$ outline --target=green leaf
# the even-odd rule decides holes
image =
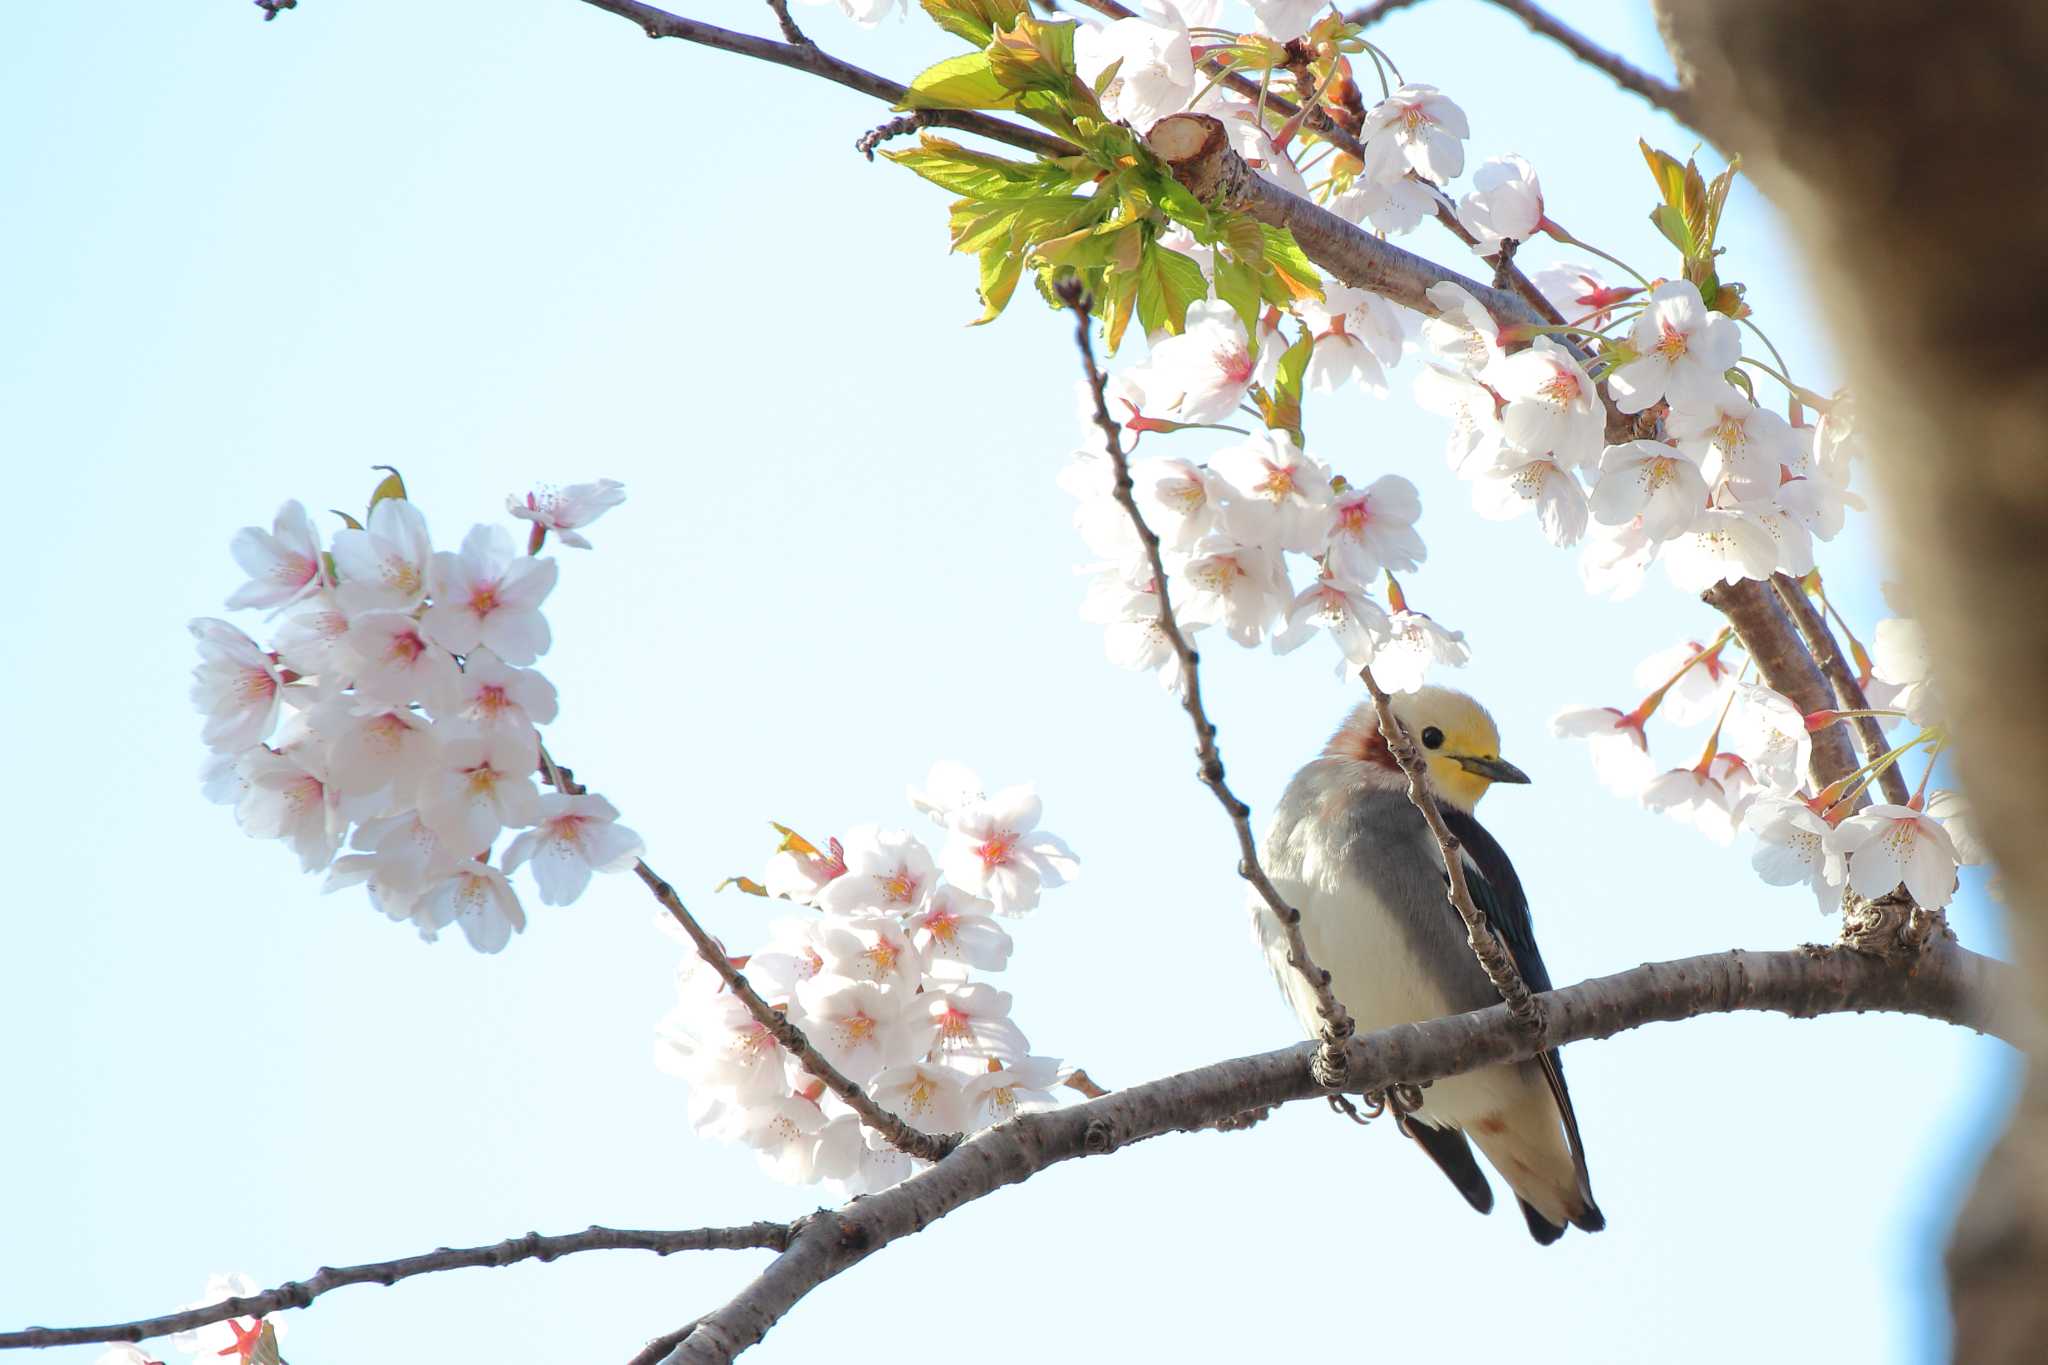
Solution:
[[[896,110],[933,109],[962,109],[966,110],[1007,109],[1016,106],[1016,93],[996,79],[988,54],[977,52],[955,56],[930,66],[913,79],[902,101],[895,106]]]
[[[945,189],[979,200],[1037,197],[1069,191],[1079,185],[1081,178],[1062,166],[1048,161],[1021,162],[967,148],[949,140],[925,133],[919,147],[905,150],[883,150],[882,155]]]
[[[1260,223],[1265,260],[1284,292],[1275,302],[1285,304],[1304,298],[1322,299],[1323,295],[1320,276],[1301,249],[1289,231]]]
[[[1092,83],[1091,87],[1099,102],[1111,83],[1117,79],[1125,58],[1119,57],[1101,71]]]
[[[1219,251],[1215,256],[1214,283],[1216,297],[1230,305],[1250,334],[1255,335],[1260,308],[1260,271]]]
[[[1073,57],[1074,35],[1079,25],[1074,20],[1047,22],[1020,12],[1009,28],[996,30],[985,51],[994,78],[1005,88],[1017,92],[1040,90],[1064,96],[1071,93],[1090,93],[1077,79]]]
[[[1208,297],[1208,284],[1196,260],[1151,241],[1145,245],[1139,268],[1138,289],[1138,307],[1140,322],[1150,331],[1163,326],[1170,334],[1178,335],[1185,329],[1185,314],[1193,302]]]
[[[387,499],[406,500],[407,494],[401,475],[396,468],[388,466],[374,466],[371,468],[386,472],[387,477],[380,481],[373,490],[368,507],[368,512],[373,514],[378,503]]]
[[[985,311],[971,325],[982,325],[995,319],[1007,306],[1021,277],[1024,264],[1024,253],[1009,244],[990,246],[979,255],[980,273],[978,291]]]
[[[1138,286],[1137,274],[1134,270],[1114,269],[1105,272],[1101,294],[1095,307],[1103,320],[1107,351],[1112,354],[1117,350],[1133,314]]]
[[[1026,0],[921,0],[922,7],[939,26],[979,48],[987,46],[996,29],[1009,26],[1019,14],[1026,11]]]
[[[339,509],[328,509],[335,515],[343,521],[348,529],[360,531],[364,529],[363,525],[352,515]]]

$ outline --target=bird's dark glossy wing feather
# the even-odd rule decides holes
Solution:
[[[1472,1152],[1469,1142],[1461,1130],[1454,1128],[1441,1128],[1420,1119],[1396,1112],[1396,1123],[1400,1130],[1420,1146],[1475,1210],[1483,1214],[1491,1212],[1494,1200],[1493,1191]]]

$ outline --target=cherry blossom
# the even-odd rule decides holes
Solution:
[[[816,1103],[794,1096],[782,1096],[744,1109],[737,1136],[757,1151],[763,1168],[774,1178],[785,1183],[809,1183],[819,1178],[820,1135],[827,1122]]]
[[[1386,571],[1414,572],[1426,556],[1426,547],[1414,527],[1422,512],[1419,494],[1414,484],[1400,475],[1383,475],[1362,489],[1347,489],[1337,494],[1331,509],[1325,553],[1330,567],[1360,583],[1370,583]]]
[[[1304,299],[1297,306],[1315,343],[1304,377],[1310,389],[1329,393],[1354,382],[1377,396],[1387,391],[1382,367],[1398,364],[1405,344],[1400,319],[1387,301],[1376,294],[1326,280],[1323,300]]]
[[[1082,80],[1093,88],[1111,66],[1118,68],[1099,97],[1105,116],[1143,131],[1164,116],[1183,109],[1195,91],[1195,73],[1187,30],[1178,11],[1155,2],[1141,5],[1145,16],[1121,19],[1099,28],[1087,24],[1076,27],[1073,38],[1075,67]]]
[[[1420,407],[1451,419],[1452,429],[1444,450],[1449,468],[1465,477],[1490,466],[1505,440],[1501,397],[1493,389],[1461,371],[1428,364],[1418,374],[1414,395]]]
[[[446,650],[463,656],[483,644],[509,664],[528,665],[549,648],[552,638],[539,606],[555,585],[558,569],[554,559],[514,558],[511,539],[502,527],[478,525],[465,537],[460,553],[436,552],[429,577],[433,602],[420,623],[425,635]]]
[[[619,872],[631,867],[645,847],[637,833],[616,823],[618,812],[610,802],[595,794],[577,795],[550,793],[539,796],[540,816],[535,828],[523,831],[508,844],[501,862],[507,874],[529,861],[544,904],[558,906],[570,904],[583,894],[593,872]]]
[[[1650,563],[1657,555],[1659,544],[1646,535],[1636,519],[1616,526],[1606,526],[1596,521],[1590,526],[1580,562],[1580,574],[1583,585],[1589,593],[1618,601],[1628,598],[1640,589]]]
[[[1905,618],[1887,618],[1877,622],[1871,646],[1873,674],[1880,681],[1898,689],[1891,704],[1906,711],[1912,721],[1923,726],[1936,724],[1940,708],[1931,675],[1932,657],[1923,629],[1918,622]]]
[[[1391,181],[1408,169],[1442,185],[1462,174],[1464,163],[1463,140],[1471,135],[1465,113],[1433,85],[1406,84],[1368,111],[1357,135],[1365,144],[1364,173],[1374,180]]]
[[[1917,904],[1927,910],[1940,910],[1952,897],[1956,884],[1957,852],[1950,835],[1937,819],[1909,807],[1891,804],[1875,804],[1847,818],[1824,838],[1827,853],[1848,856],[1848,885],[1867,900],[1884,896],[1902,884]]]
[[[949,817],[949,839],[938,860],[947,878],[969,894],[991,900],[998,915],[1018,915],[1036,907],[1041,887],[1058,887],[1078,874],[1078,861],[1060,838],[1037,828],[1043,807],[1033,787],[1019,784],[954,810]]]
[[[1926,814],[1939,821],[1949,835],[1959,862],[1965,865],[1982,865],[1990,862],[1989,850],[1979,838],[1967,798],[1958,791],[1938,789],[1927,794],[1924,806]]]
[[[1274,652],[1284,654],[1298,648],[1320,629],[1328,632],[1339,647],[1338,675],[1345,676],[1372,662],[1380,642],[1390,634],[1389,616],[1371,599],[1362,585],[1328,569],[1297,596],[1286,617],[1286,627],[1272,638]]]
[[[1394,612],[1388,619],[1387,638],[1375,654],[1373,665],[1376,679],[1387,692],[1411,693],[1422,686],[1432,665],[1464,666],[1472,654],[1461,632],[1449,630],[1425,614],[1402,609]]]
[[[935,824],[946,827],[953,812],[984,800],[986,795],[983,782],[977,773],[956,760],[942,759],[932,764],[922,788],[907,788],[907,796],[913,807],[929,816]]]
[[[1051,1092],[1057,1081],[1059,1066],[1055,1060],[1042,1057],[1024,1057],[1002,1069],[971,1076],[965,1083],[962,1094],[963,1128],[968,1131],[977,1131],[1006,1121],[1020,1113],[1039,1111],[1057,1107]]]
[[[1644,535],[1654,541],[1668,540],[1692,528],[1706,501],[1707,489],[1696,463],[1677,449],[1663,442],[1639,440],[1606,447],[1600,458],[1598,480],[1589,498],[1592,517],[1609,525],[1638,522]]]
[[[930,895],[936,880],[934,858],[922,842],[904,830],[884,831],[873,825],[852,828],[845,837],[843,848],[844,874],[827,883],[818,893],[817,905],[830,913],[847,914],[869,911],[893,914],[914,913]]]
[[[1428,182],[1404,174],[1391,180],[1360,178],[1330,201],[1328,208],[1354,223],[1371,222],[1373,229],[1382,233],[1397,235],[1411,231],[1426,217],[1433,216],[1438,202],[1436,194]]]
[[[1233,640],[1248,646],[1261,642],[1275,619],[1293,596],[1279,552],[1259,545],[1248,545],[1222,535],[1200,541],[1179,571],[1175,598],[1178,617],[1191,623],[1220,625]]]
[[[230,542],[231,554],[250,579],[232,593],[225,604],[230,608],[282,608],[318,590],[324,583],[319,538],[303,506],[295,500],[285,502],[276,515],[270,533],[255,527],[243,527]]]
[[[1244,541],[1305,553],[1321,548],[1331,501],[1330,471],[1302,453],[1288,432],[1264,430],[1245,443],[1215,453],[1209,465],[1227,490],[1223,521],[1226,532]]]
[[[1746,499],[1771,495],[1778,487],[1783,468],[1799,473],[1808,462],[1790,425],[1776,414],[1759,408],[1725,382],[1711,394],[1691,399],[1673,398],[1665,427],[1673,444],[1699,464],[1710,487],[1731,483],[1735,497]]]
[[[276,665],[254,640],[228,622],[213,618],[196,618],[188,626],[198,646],[201,662],[193,668],[192,702],[205,717],[201,740],[216,752],[237,753],[267,739],[276,727],[284,684]]]
[[[1555,546],[1576,545],[1584,536],[1590,515],[1586,491],[1572,472],[1551,455],[1529,456],[1517,448],[1502,448],[1493,465],[1473,476],[1473,504],[1482,516],[1495,520],[1509,520],[1533,509],[1546,539]]]
[[[1649,296],[1649,304],[1631,326],[1627,359],[1607,377],[1616,408],[1625,413],[1639,413],[1661,399],[1710,401],[1726,383],[1725,374],[1740,357],[1740,340],[1734,320],[1707,310],[1694,283],[1674,279],[1656,287]]]
[[[247,1328],[238,1317],[175,1333],[170,1340],[177,1350],[210,1362],[215,1357],[236,1356],[239,1343],[251,1338],[267,1324],[278,1338],[284,1336],[284,1324],[267,1319],[249,1319]],[[181,1307],[185,1309],[209,1308],[231,1298],[252,1297],[262,1289],[250,1275],[241,1272],[217,1273],[208,1276],[202,1298]]]
[[[1787,697],[1760,683],[1736,682],[1734,700],[1722,728],[1723,744],[1746,760],[1757,779],[1770,789],[1785,795],[1797,791],[1805,779],[1813,745],[1801,710]]]
[[[942,1066],[920,1062],[892,1068],[875,1077],[868,1091],[876,1102],[918,1130],[930,1133],[954,1132],[963,1127],[964,1109],[964,1080],[961,1073]]]
[[[428,917],[437,929],[454,922],[474,949],[486,953],[500,952],[509,942],[512,935],[525,929],[525,914],[505,875],[489,863],[465,862],[447,876],[426,886],[420,893],[416,913]]]
[[[382,887],[399,892],[414,893],[439,876],[447,873],[459,859],[470,855],[451,851],[434,831],[421,820],[418,810],[410,808],[397,814],[361,822],[350,837],[350,846],[373,854],[375,881]]]
[[[1493,363],[1488,378],[1506,404],[1500,416],[1507,444],[1536,455],[1551,453],[1564,468],[1600,466],[1605,415],[1594,384],[1569,350],[1547,337],[1538,337],[1524,350]]]
[[[371,509],[364,529],[346,529],[336,533],[330,550],[340,579],[334,593],[341,610],[350,615],[369,610],[411,611],[423,602],[433,552],[425,518],[413,503],[403,498],[383,498]]]
[[[922,909],[904,918],[914,946],[922,953],[928,970],[936,970],[946,963],[986,971],[1001,970],[1008,962],[1014,940],[991,915],[991,903],[942,884]]]
[[[943,1056],[954,1059],[995,1059],[1007,1062],[1021,1060],[1030,1047],[1021,1029],[1009,1018],[1012,994],[982,982],[928,989],[917,1000],[935,1032],[935,1045]]]
[[[1551,720],[1552,733],[1556,737],[1587,739],[1596,774],[1609,790],[1623,797],[1638,796],[1655,776],[1644,729],[1645,717],[1605,707],[1574,707],[1556,713]]]
[[[1500,341],[1498,325],[1487,311],[1466,289],[1447,281],[1430,287],[1426,297],[1439,311],[1421,324],[1423,345],[1435,359],[1452,369],[1474,379],[1487,380],[1493,366],[1506,355]]]
[[[1779,542],[1752,518],[1734,510],[1708,509],[1698,512],[1688,531],[1665,544],[1663,558],[1670,579],[1681,591],[1696,595],[1717,584],[1746,578],[1765,579],[1774,571],[1779,557]]]
[[[444,693],[457,677],[457,669],[447,650],[429,639],[411,614],[397,611],[368,611],[352,618],[344,643],[350,654],[356,690],[365,697],[394,706],[406,706]]]
[[[406,709],[377,706],[359,708],[337,700],[330,714],[315,722],[330,734],[331,744],[328,753],[328,778],[338,794],[345,796],[370,796],[391,787],[409,801],[421,776],[437,758],[438,740],[429,725]]]
[[[305,676],[319,675],[324,682],[335,672],[346,672],[349,656],[343,645],[349,625],[348,615],[335,603],[331,590],[323,589],[299,601],[284,617],[277,628],[274,641],[278,658],[285,667]]]
[[[821,972],[908,993],[916,990],[923,968],[922,957],[913,946],[901,918],[888,913],[845,917],[836,914],[818,928],[817,941]]]
[[[259,747],[246,752],[239,761],[238,774],[247,785],[237,805],[237,819],[250,837],[280,839],[298,855],[303,870],[310,872],[325,867],[339,848],[344,826],[334,794],[325,782],[324,769],[307,746],[301,745],[279,752]]]
[[[1642,804],[1651,811],[1663,813],[1680,822],[1694,827],[1722,846],[1732,845],[1735,829],[1735,815],[1729,795],[1722,783],[1703,768],[1671,769],[1653,778],[1638,794]]]
[[[1328,0],[1246,0],[1254,14],[1258,31],[1282,42],[1303,36],[1320,13],[1328,7]]]
[[[484,738],[451,740],[442,747],[435,769],[421,780],[419,795],[420,819],[452,849],[467,855],[488,849],[502,829],[533,826],[541,822],[541,798],[533,779],[537,763],[537,751],[514,735],[497,734]]]
[[[1503,241],[1523,242],[1534,236],[1544,222],[1544,203],[1541,187],[1533,167],[1520,155],[1509,155],[1487,161],[1472,174],[1473,189],[1460,200],[1457,217],[1476,239],[1473,250],[1484,257],[1496,254]]]
[[[462,671],[451,678],[438,696],[424,699],[439,729],[450,737],[483,737],[496,734],[511,735],[528,744],[537,744],[537,725],[554,722],[559,708],[557,689],[539,671],[508,666],[488,649],[480,646],[464,657]]]
[[[1758,836],[1759,843],[1752,855],[1752,867],[1767,884],[1779,886],[1804,885],[1814,893],[1823,914],[1839,909],[1845,870],[1844,856],[1826,848],[1831,827],[1802,800],[1769,792],[1758,794],[1745,813],[1743,824]]]
[[[1659,704],[1659,715],[1679,726],[1692,725],[1718,716],[1735,683],[1735,671],[1722,661],[1718,652],[1699,659],[1706,647],[1697,641],[1686,641],[1649,655],[1638,664],[1632,676],[1637,685],[1647,690],[1659,688],[1676,675]],[[1679,675],[1679,669],[1695,658],[1699,660]]]
[[[1640,286],[1608,286],[1595,267],[1577,264],[1548,267],[1535,273],[1531,280],[1568,322],[1597,329],[1604,328],[1611,319],[1616,305],[1642,292]]]
[[[886,1069],[913,1061],[930,1048],[934,1029],[924,1018],[914,1021],[906,1012],[906,995],[888,993],[874,983],[828,974],[822,974],[797,985],[796,995],[806,1036],[822,1055],[858,1085],[864,1083]]]
[[[563,544],[577,548],[593,548],[587,538],[580,534],[580,528],[591,524],[626,499],[624,484],[610,479],[600,479],[594,482],[575,484],[560,488],[542,487],[521,497],[517,495],[507,495],[507,509],[514,517],[534,522],[536,539],[541,533],[552,530]]]
[[[1141,381],[1147,395],[1163,400],[1163,411],[1186,423],[1216,423],[1228,417],[1241,401],[1255,371],[1248,335],[1232,306],[1215,300],[1190,305],[1182,334],[1160,339],[1153,344]]]
[[[1208,470],[1184,458],[1159,458],[1136,462],[1130,469],[1134,497],[1147,523],[1166,549],[1184,552],[1202,537],[1216,530],[1219,504],[1223,491]],[[1110,502],[1125,533],[1136,536],[1127,515],[1120,506]]]

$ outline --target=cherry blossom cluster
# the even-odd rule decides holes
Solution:
[[[1038,827],[1042,805],[1032,786],[1014,786],[986,795],[973,772],[942,762],[910,800],[942,831],[937,851],[911,831],[862,825],[820,847],[787,829],[760,882],[742,886],[808,911],[774,922],[767,946],[735,961],[756,993],[800,1028],[815,1050],[884,1109],[927,1134],[979,1130],[1021,1112],[1053,1106],[1059,1062],[1036,1055],[1011,1015],[1012,995],[978,978],[1005,968],[1014,944],[1002,921],[1035,909],[1041,893],[1076,876],[1078,862],[1062,840]],[[891,1146],[804,1068],[693,951],[679,970],[679,1002],[659,1025],[656,1064],[689,1083],[691,1121],[702,1134],[753,1146],[766,1169],[787,1183],[832,1182],[850,1195],[887,1188],[921,1164]]]
[[[1928,787],[1944,742],[1924,639],[1916,622],[1894,618],[1879,622],[1869,654],[1851,637],[1870,711],[1854,714],[1831,710],[1809,714],[1768,686],[1745,680],[1729,658],[1736,648],[1727,630],[1710,643],[1687,641],[1643,660],[1636,678],[1650,692],[1629,711],[1608,707],[1570,707],[1553,717],[1554,734],[1587,740],[1596,770],[1608,788],[1696,829],[1724,847],[1743,829],[1757,836],[1752,866],[1769,885],[1808,887],[1824,913],[1841,907],[1844,886],[1868,900],[1903,886],[1924,909],[1942,909],[1954,895],[1959,866],[1984,862],[1960,793]],[[1889,730],[1905,720],[1918,732],[1819,792],[1808,778],[1814,732],[1861,717]],[[1650,755],[1646,726],[1657,715],[1680,727],[1715,720],[1697,763],[1660,771]],[[1918,751],[1927,762],[1919,787],[1905,803],[1856,804],[1883,772]]]
[[[231,541],[232,556],[248,576],[226,605],[262,611],[273,625],[268,648],[225,619],[201,618],[190,623],[200,654],[192,689],[209,755],[202,777],[208,798],[231,807],[247,835],[285,842],[307,872],[325,872],[327,890],[363,884],[374,907],[431,940],[452,923],[478,951],[498,952],[527,921],[508,874],[529,865],[543,904],[566,905],[579,898],[594,872],[630,867],[642,844],[602,796],[538,790],[543,765],[538,729],[558,715],[557,689],[532,665],[552,644],[542,605],[556,583],[557,562],[537,555],[550,531],[570,545],[589,545],[578,531],[624,499],[623,486],[608,480],[507,499],[511,515],[532,525],[524,556],[502,526],[476,525],[454,551],[434,551],[425,518],[393,474],[360,524],[350,517],[325,548],[306,510],[295,500],[282,506],[269,530],[245,527]],[[493,848],[507,832],[513,834],[493,863]]]

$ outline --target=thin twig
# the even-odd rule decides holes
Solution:
[[[816,47],[804,33],[792,17],[788,7],[788,0],[767,0],[767,4],[775,16],[785,41],[793,45]]]
[[[652,38],[675,38],[807,72],[895,105],[908,93],[906,87],[827,54],[813,43],[786,43],[729,30],[676,15],[636,0],[583,0],[589,5],[634,21]],[[1047,156],[1072,155],[1077,149],[1062,139],[975,111],[928,110],[929,122],[982,136],[1001,143]]]
[[[1211,789],[1232,823],[1240,850],[1239,874],[1252,885],[1281,924],[1288,948],[1288,960],[1313,992],[1320,1021],[1320,1046],[1314,1061],[1317,1080],[1333,1087],[1343,1084],[1343,1042],[1353,1034],[1356,1025],[1332,990],[1330,973],[1314,965],[1302,935],[1299,911],[1286,903],[1263,869],[1249,820],[1250,808],[1228,787],[1213,725],[1206,714],[1201,695],[1198,654],[1188,642],[1174,616],[1160,541],[1145,519],[1134,498],[1128,460],[1105,400],[1105,376],[1096,362],[1090,329],[1093,304],[1071,277],[1061,282],[1062,295],[1076,317],[1076,340],[1094,402],[1094,421],[1102,433],[1115,473],[1113,495],[1130,520],[1144,546],[1158,601],[1158,626],[1179,660],[1182,702],[1194,727],[1199,778]]]
[[[878,1104],[813,1046],[802,1029],[755,991],[718,942],[697,921],[668,882],[655,873],[645,861],[636,859],[633,870],[696,946],[700,958],[710,965],[748,1012],[804,1070],[842,1100],[866,1125],[902,1153],[935,1162],[959,1144],[959,1134],[928,1134],[914,1128]],[[539,754],[541,767],[549,782],[565,794],[579,794],[585,789],[541,746]]]
[[[694,1319],[682,1327],[651,1340],[628,1361],[626,1365],[656,1365],[670,1355],[689,1335],[702,1319]]]
[[[868,131],[856,140],[856,148],[868,161],[873,162],[875,149],[883,142],[930,126],[929,111],[920,110],[891,120]]]
[[[1344,17],[1348,23],[1360,28],[1367,27],[1394,12],[1416,5],[1420,0],[1376,0],[1376,2],[1346,13]]]
[[[1833,691],[1808,648],[1795,631],[1791,618],[1767,583],[1752,578],[1714,584],[1702,594],[1702,600],[1723,614],[1734,629],[1741,645],[1756,664],[1765,684],[1790,700],[1806,715],[1830,707],[1835,701]],[[1857,768],[1851,741],[1840,729],[1831,726],[1813,733],[1809,773],[1817,792]]]
[[[1870,704],[1853,668],[1849,665],[1825,619],[1817,612],[1799,583],[1783,573],[1774,574],[1771,583],[1834,691],[1839,709],[1855,711],[1869,710]],[[1866,762],[1874,760],[1889,748],[1882,726],[1873,716],[1860,716],[1851,718]],[[1885,768],[1876,781],[1888,802],[1904,806],[1909,799],[1905,776],[1896,762]]]
[[[1493,5],[1521,19],[1532,31],[1559,44],[1580,62],[1602,72],[1622,88],[1639,97],[1704,138],[1719,145],[1719,140],[1698,124],[1696,109],[1687,93],[1641,70],[1620,56],[1601,47],[1528,0],[1486,0]]]
[[[1995,1010],[2014,969],[1944,942],[1936,942],[1911,971],[1847,949],[1817,947],[1776,952],[1727,952],[1646,965],[1541,996],[1543,1026],[1533,1033],[1517,1027],[1505,1006],[1360,1035],[1346,1046],[1349,1092],[1379,1092],[1529,1058],[1567,1044],[1607,1037],[1645,1024],[1741,1010],[1771,1010],[1798,1017],[1866,1010],[1901,1010],[2015,1038],[2024,1021]],[[703,1318],[669,1361],[685,1365],[720,1365],[758,1341],[809,1292],[892,1242],[916,1234],[956,1209],[1067,1160],[1099,1155],[1169,1132],[1196,1129],[1250,1108],[1328,1095],[1308,1074],[1313,1043],[1279,1051],[1224,1061],[1069,1107],[1023,1115],[973,1136],[951,1157],[890,1188],[806,1221],[793,1235],[790,1247],[729,1303]]]
[[[1532,996],[1513,959],[1503,946],[1472,898],[1466,876],[1461,843],[1449,829],[1426,780],[1425,762],[1413,739],[1393,711],[1391,700],[1366,666],[1359,674],[1372,698],[1381,735],[1407,779],[1407,796],[1423,817],[1436,842],[1445,867],[1448,897],[1466,926],[1468,946],[1502,998],[1516,1027],[1528,1033],[1541,1029],[1543,1021],[1537,999]]]
[[[321,1269],[304,1281],[292,1281],[265,1292],[152,1318],[107,1325],[67,1328],[33,1328],[0,1334],[0,1349],[138,1341],[244,1317],[262,1317],[281,1310],[306,1308],[318,1297],[347,1285],[373,1283],[387,1286],[414,1276],[461,1268],[500,1267],[530,1260],[551,1261],[562,1256],[597,1250],[643,1250],[665,1255],[688,1250],[741,1249],[787,1250],[792,1230],[785,1224],[761,1222],[746,1226],[672,1231],[625,1230],[594,1226],[580,1233],[555,1235],[529,1234],[487,1246],[440,1250],[382,1262]]]

